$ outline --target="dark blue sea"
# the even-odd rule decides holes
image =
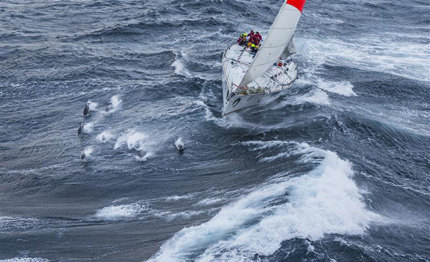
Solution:
[[[243,32],[253,29],[266,35],[283,1],[275,0],[182,0],[0,0],[0,262],[96,261],[107,262],[168,262],[385,261],[430,261],[430,3],[426,0],[307,1],[295,34],[297,53],[293,59],[299,64],[299,78],[290,89],[264,98],[262,105],[222,117],[222,53]],[[90,115],[84,118],[82,111],[88,102]],[[184,152],[177,151],[175,142],[185,144]]]

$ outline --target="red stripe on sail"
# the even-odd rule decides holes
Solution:
[[[286,3],[295,7],[301,12],[302,12],[304,5],[306,1],[307,0],[287,0],[287,2]]]

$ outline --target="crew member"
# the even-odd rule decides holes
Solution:
[[[262,40],[262,37],[259,32],[256,32],[256,33],[253,38],[253,43],[257,46],[259,45],[261,40]]]
[[[259,49],[259,46],[254,44],[252,44],[251,47],[251,55],[252,53],[254,58]]]
[[[255,34],[253,30],[252,29],[248,35],[248,41],[252,43],[254,42],[254,40]]]
[[[237,41],[237,44],[240,45],[246,45],[246,41],[247,35],[248,34],[244,33],[242,34],[241,34]]]

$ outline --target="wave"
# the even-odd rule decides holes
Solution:
[[[123,101],[121,100],[119,95],[116,95],[112,96],[104,113],[106,114],[110,114],[118,111],[119,110],[121,105],[122,105]]]
[[[167,221],[180,220],[187,220],[193,217],[208,213],[209,211],[205,210],[193,211],[194,210],[188,211],[184,211],[176,213],[168,211],[151,210],[151,213],[156,217],[162,218]]]
[[[353,90],[353,86],[350,82],[345,80],[343,81],[331,81],[323,79],[320,77],[315,76],[311,75],[313,76],[307,76],[306,78],[297,80],[296,83],[301,85],[306,84],[314,85],[320,89],[325,91],[343,96],[349,97],[352,96],[357,96],[357,95]]]
[[[18,257],[16,258],[1,260],[0,261],[1,262],[49,262],[49,260],[42,258],[36,258],[22,257]]]
[[[368,71],[381,72],[420,81],[430,81],[430,77],[427,66],[430,58],[430,53],[428,49],[428,44],[422,44],[411,42],[401,42],[388,36],[385,38],[378,36],[369,36],[356,39],[353,43],[338,39],[306,39],[301,45],[303,46],[300,51],[300,55],[307,57],[305,59],[313,63],[314,69],[319,71],[319,67],[324,64],[335,66],[339,66],[350,67]]]
[[[139,203],[133,203],[131,204],[117,205],[113,205],[105,207],[97,211],[95,215],[93,216],[97,219],[108,220],[120,220],[136,218],[140,214],[148,209],[146,205]]]
[[[367,210],[364,203],[359,189],[353,180],[353,173],[351,165],[348,161],[340,159],[336,153],[302,145],[300,161],[306,163],[318,163],[317,167],[310,172],[297,177],[285,176],[280,176],[255,189],[233,203],[223,207],[218,214],[209,221],[201,225],[183,229],[170,239],[164,243],[160,249],[149,261],[185,261],[196,258],[196,261],[249,261],[257,254],[264,256],[269,256],[281,248],[282,242],[294,238],[317,240],[328,234],[360,235],[365,233],[371,222],[379,218],[377,214]]]
[[[191,194],[181,195],[175,195],[164,198],[166,199],[164,200],[168,202],[181,200],[187,199],[191,199],[197,196],[197,193],[189,193]]]
[[[27,231],[39,228],[47,225],[48,223],[35,218],[13,217],[2,216],[1,218],[0,216],[0,232],[6,232],[23,231]]]
[[[144,143],[148,136],[143,133],[132,130],[130,130],[118,138],[114,146],[114,149],[118,149],[125,144],[130,150],[134,149],[138,151],[143,150],[144,148]]]
[[[193,76],[192,75],[186,68],[183,61],[182,60],[183,54],[177,54],[175,58],[175,61],[170,65],[175,68],[174,69],[175,74],[182,75],[189,78]]]

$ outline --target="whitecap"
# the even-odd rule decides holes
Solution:
[[[222,198],[207,198],[202,200],[195,204],[198,206],[211,206],[219,203],[224,201],[224,199]]]
[[[98,219],[107,220],[114,220],[131,219],[136,217],[146,210],[147,210],[147,206],[139,203],[133,203],[131,204],[117,205],[113,205],[105,207],[97,211],[94,217]]]
[[[22,257],[18,257],[16,258],[1,260],[0,261],[1,262],[49,262],[49,260],[42,258],[38,258]]]
[[[183,261],[200,253],[196,261],[246,261],[251,260],[255,253],[267,256],[272,254],[281,247],[283,241],[295,238],[318,240],[328,234],[336,234],[357,235],[364,234],[372,221],[376,220],[379,216],[367,210],[361,196],[360,191],[352,179],[353,173],[351,165],[348,161],[340,159],[335,152],[321,150],[316,148],[303,146],[300,151],[303,155],[300,161],[305,163],[314,162],[320,164],[312,171],[299,177],[278,177],[221,209],[219,213],[209,221],[201,225],[183,229],[162,245],[159,251],[149,261]],[[279,203],[273,206],[273,202]]]
[[[307,39],[299,53],[304,56],[312,63],[315,71],[317,71],[320,65],[325,64],[336,66],[344,66],[364,70],[385,73],[422,81],[430,81],[430,76],[428,73],[428,60],[430,56],[427,44],[408,42],[399,42],[395,35],[387,35],[383,36],[379,35],[377,36],[363,36],[360,38],[354,38],[354,42],[347,42],[340,39]]]
[[[191,199],[193,198],[198,194],[194,193],[189,193],[191,194],[181,195],[176,195],[170,196],[165,198],[166,201],[176,201],[186,199]]]
[[[134,149],[140,151],[144,149],[144,142],[147,137],[144,133],[139,132],[131,130],[127,132],[118,138],[114,146],[114,149],[117,149],[124,145],[124,144],[127,145],[128,149]]]
[[[82,132],[89,134],[93,132],[94,123],[92,122],[84,124],[83,125]]]
[[[83,151],[85,153],[86,157],[90,157],[93,152],[94,152],[94,148],[91,146],[87,146],[89,147],[85,147]]]
[[[97,111],[98,103],[90,101],[88,101],[89,109],[92,111]]]
[[[150,158],[154,156],[154,154],[150,152],[148,152],[144,154],[143,153],[139,156],[135,156],[136,160],[141,161],[139,162],[144,162],[148,160],[148,158]]]
[[[330,105],[330,101],[328,95],[323,91],[319,89],[315,89],[310,92],[300,96],[295,97],[291,97],[291,99],[289,102],[290,104],[297,105],[308,103],[319,105]]]
[[[115,95],[111,97],[110,102],[107,107],[104,113],[106,114],[110,114],[115,112],[119,110],[122,104],[122,100],[121,100],[119,95]]]
[[[181,54],[176,54],[175,61],[170,65],[175,68],[174,69],[175,74],[182,75],[186,77],[190,77],[192,76],[191,74],[186,68],[181,58],[179,57],[184,57],[185,54],[181,52]]]
[[[357,96],[357,95],[353,90],[353,85],[348,81],[341,81],[339,82],[335,81],[331,81],[320,79],[316,80],[316,84],[319,88],[329,92],[344,96]]]

